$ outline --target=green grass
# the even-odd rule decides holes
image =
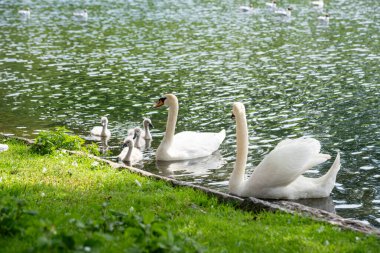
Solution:
[[[107,165],[99,164],[88,158],[57,152],[44,156],[31,152],[29,147],[12,140],[7,142],[11,149],[0,154],[0,244],[1,252],[99,252],[261,252],[379,252],[380,240],[376,237],[345,230],[303,217],[280,213],[266,213],[255,214],[236,209],[232,204],[219,204],[216,199],[196,190],[185,188],[173,188],[167,183],[142,177],[125,170],[119,171],[113,170]]]

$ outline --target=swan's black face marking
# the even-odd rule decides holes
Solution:
[[[235,120],[236,118],[234,113],[232,111],[231,118],[231,119]]]
[[[135,139],[141,135],[141,133],[140,129],[135,129],[135,130],[134,134],[133,139]]]
[[[166,97],[163,97],[161,98],[155,103],[154,108],[158,108],[162,106],[162,104],[163,106],[166,99]]]
[[[149,128],[154,128],[152,124],[150,122],[149,124]]]
[[[126,140],[128,141],[124,142],[123,147],[122,145],[123,148],[128,147],[132,145],[132,142],[130,140]]]

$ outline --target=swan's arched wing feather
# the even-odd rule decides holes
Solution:
[[[328,155],[320,154],[320,142],[311,138],[298,138],[300,139],[289,140],[285,140],[279,143],[263,160],[255,169],[250,179],[255,181],[255,184],[263,183],[267,186],[282,186],[287,185],[292,182],[306,171],[312,167],[325,161],[331,157]]]
[[[196,158],[209,155],[218,149],[225,137],[225,132],[223,129],[220,133],[203,132],[199,132],[187,131],[179,133],[174,136],[173,142],[171,147],[178,152],[185,152],[188,156]]]

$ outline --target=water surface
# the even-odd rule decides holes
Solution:
[[[119,144],[129,128],[141,125],[142,117],[150,117],[155,125],[153,132],[154,139],[140,166],[147,170],[225,191],[235,158],[235,128],[230,116],[232,102],[241,101],[246,105],[250,139],[249,172],[281,139],[308,136],[316,137],[322,143],[322,151],[335,157],[337,151],[341,151],[342,165],[331,197],[337,213],[345,217],[359,219],[380,226],[380,42],[380,2],[375,0],[325,1],[331,17],[329,24],[319,22],[317,17],[322,15],[322,11],[311,7],[310,1],[281,1],[282,8],[291,5],[294,10],[291,18],[277,17],[265,8],[265,1],[258,1],[256,10],[250,14],[238,12],[241,1],[124,1],[120,0],[106,1],[4,1],[0,2],[0,74],[0,132],[32,137],[42,130],[62,125],[85,137],[93,125],[99,125],[101,116],[107,115],[113,135],[109,143],[113,154],[119,153]],[[178,164],[155,164],[154,151],[163,135],[167,113],[165,109],[152,110],[153,102],[166,93],[176,93],[180,102],[180,112],[176,130],[227,131],[227,136],[217,156]],[[331,161],[310,172],[308,176],[320,176],[330,167]],[[72,12],[88,9],[89,19],[74,18]],[[32,10],[30,18],[19,17],[18,10],[28,7]]]

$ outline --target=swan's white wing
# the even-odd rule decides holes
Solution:
[[[173,142],[170,149],[178,153],[180,153],[184,156],[195,158],[209,155],[218,149],[225,137],[225,130],[218,133],[204,132],[197,132],[187,131],[179,133],[174,136]]]
[[[312,138],[298,138],[300,139],[289,140],[285,140],[279,143],[264,159],[255,169],[249,180],[254,180],[255,184],[265,184],[266,187],[271,186],[285,186],[292,182],[306,171],[312,167],[325,161],[331,157],[325,154],[320,154],[320,142]]]
[[[132,153],[131,158],[131,162],[134,163],[135,163],[143,159],[143,155],[141,151],[139,149],[135,148],[134,147]]]
[[[104,129],[100,126],[98,126],[94,127],[91,131],[91,134],[94,135],[101,135],[102,129]]]

